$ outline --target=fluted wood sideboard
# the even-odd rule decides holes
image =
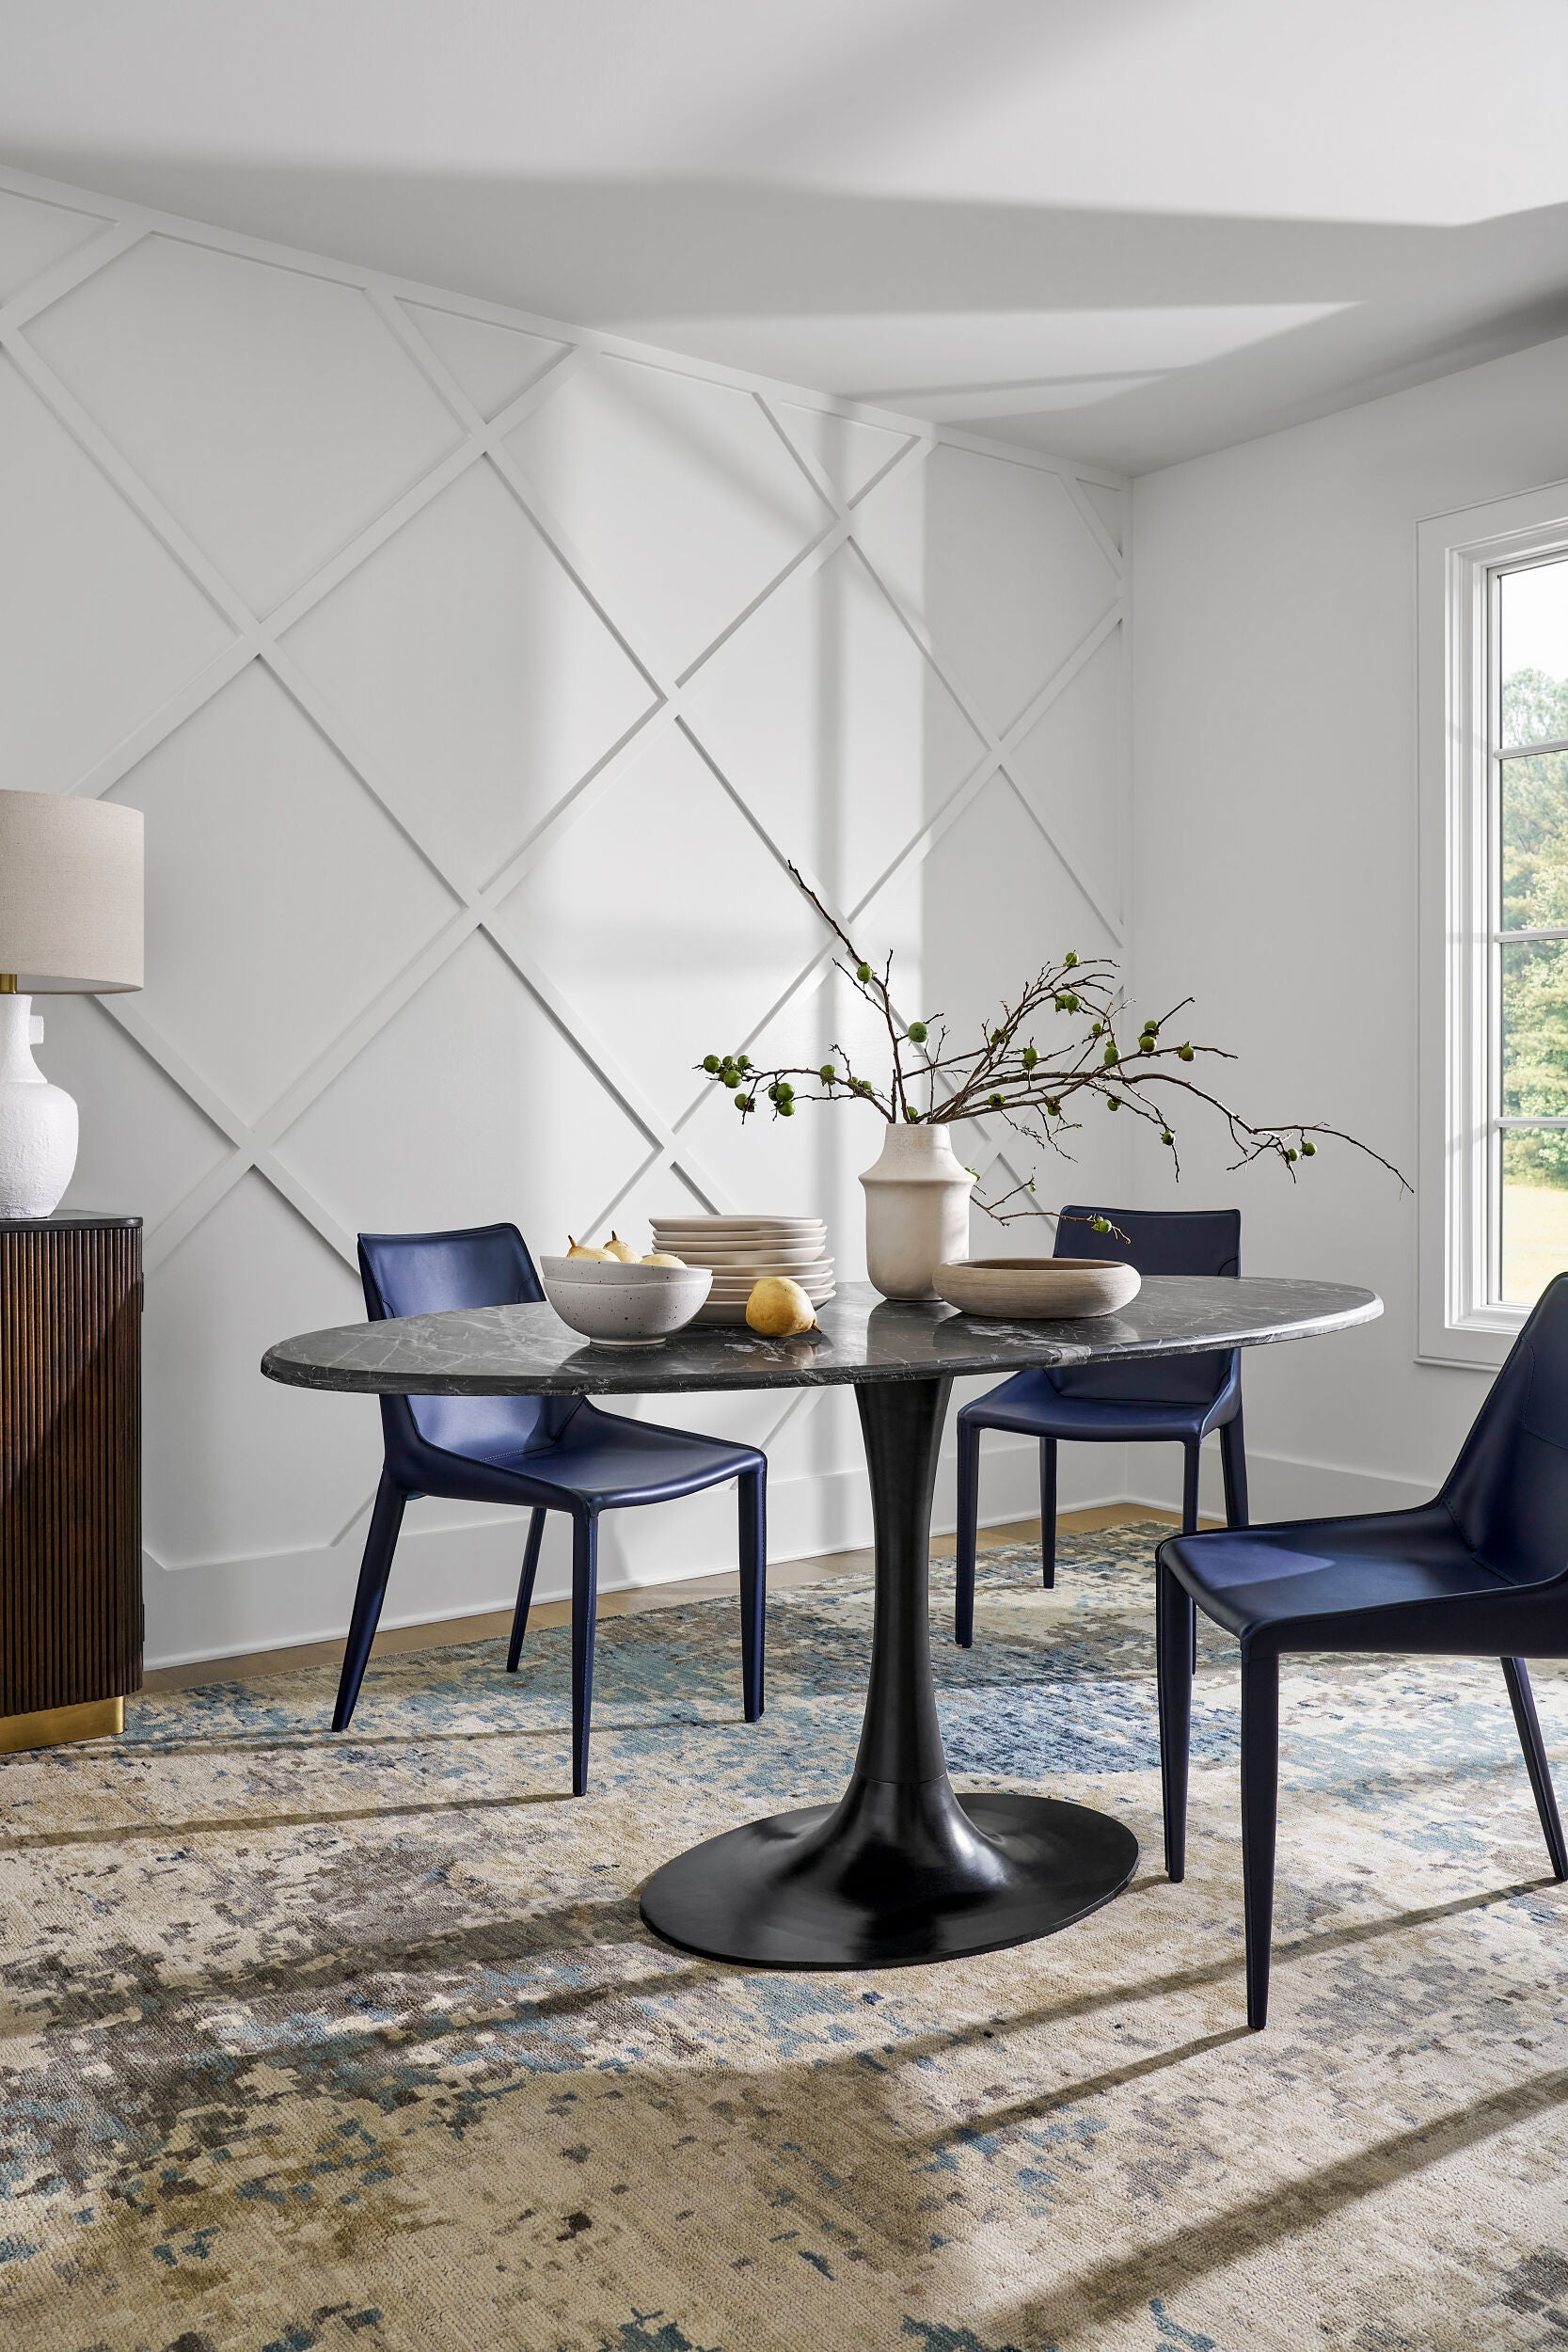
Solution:
[[[0,1752],[103,1735],[121,1728],[124,1695],[140,1686],[143,1629],[140,1532],[141,1219],[86,1216],[0,1221]]]

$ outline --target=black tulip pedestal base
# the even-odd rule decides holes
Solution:
[[[956,1796],[945,1779],[921,1793],[855,1781],[839,1805],[787,1812],[732,1830],[677,1857],[650,1879],[641,1902],[644,1922],[665,1941],[705,1956],[774,1968],[879,1968],[933,1963],[1031,1941],[1071,1924],[1110,1899],[1130,1879],[1139,1855],[1136,1841],[1122,1823],[1084,1806],[1010,1792]],[[885,1816],[870,1836],[865,1815]]]
[[[838,1804],[790,1812],[742,1825],[676,1857],[649,1879],[641,1900],[645,1924],[669,1944],[713,1958],[776,1968],[878,1968],[938,1962],[1031,1941],[1071,1924],[1107,1902],[1131,1878],[1139,1854],[1135,1838],[1120,1821],[1089,1808],[1053,1799],[997,1791],[957,1796],[948,1780],[936,1713],[929,1653],[927,1567],[931,1492],[950,1381],[944,1377],[857,1388],[870,1474],[876,1533],[876,1612],[865,1715],[855,1772]]]

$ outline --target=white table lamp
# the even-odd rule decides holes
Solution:
[[[0,789],[0,1218],[37,1218],[51,1216],[70,1183],[77,1155],[77,1107],[70,1094],[49,1083],[33,1060],[32,994],[139,990],[143,983],[143,818],[140,811],[103,801]]]

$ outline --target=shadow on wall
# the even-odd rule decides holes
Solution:
[[[1568,326],[1562,270],[1568,204],[1455,226],[1243,217],[800,192],[736,179],[520,179],[299,167],[55,149],[10,153],[12,165],[546,316],[606,327],[706,358],[1027,438],[1038,447],[1132,471],[1248,437],[1541,341]],[[948,320],[986,359],[974,376],[932,359],[932,321]],[[870,383],[847,355],[865,352],[868,322],[887,370]],[[1089,344],[1104,358],[1062,366],[1063,352]]]

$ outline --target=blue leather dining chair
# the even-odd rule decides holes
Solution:
[[[967,1648],[973,1642],[980,1432],[988,1428],[1034,1436],[1039,1440],[1043,1585],[1051,1589],[1054,1581],[1058,1441],[1180,1442],[1184,1452],[1182,1530],[1196,1529],[1200,1448],[1206,1435],[1219,1429],[1227,1520],[1231,1528],[1247,1524],[1247,1498],[1239,1350],[1227,1351],[1082,1369],[1023,1371],[960,1410],[958,1419],[958,1513],[956,1643]],[[1069,1206],[1061,1210],[1055,1255],[1118,1257],[1147,1275],[1234,1277],[1239,1274],[1240,1212],[1158,1212]],[[1089,1219],[1108,1219],[1112,1232],[1092,1235]]]
[[[601,1512],[682,1497],[733,1478],[738,1479],[743,1707],[747,1722],[757,1720],[764,1703],[766,1456],[757,1450],[610,1414],[576,1396],[382,1396],[385,1461],[367,1537],[333,1720],[333,1730],[344,1729],[352,1717],[378,1622],[404,1505],[417,1497],[514,1504],[531,1509],[507,1660],[509,1673],[518,1666],[547,1512],[568,1513],[573,1532],[572,1683],[573,1795],[583,1794],[587,1780],[595,1619],[597,1529]],[[543,1290],[520,1232],[504,1223],[446,1232],[359,1235],[358,1254],[368,1316],[372,1321],[448,1311],[543,1301]]]
[[[1526,1322],[1438,1496],[1417,1509],[1170,1537],[1157,1552],[1157,1646],[1167,1873],[1177,1883],[1184,1876],[1193,1639],[1197,1607],[1241,1643],[1242,1828],[1248,2025],[1260,2029],[1267,2016],[1276,1825],[1279,1657],[1303,1652],[1498,1656],[1555,1879],[1568,1878],[1568,1856],[1525,1660],[1568,1656],[1568,1275],[1558,1276]]]

